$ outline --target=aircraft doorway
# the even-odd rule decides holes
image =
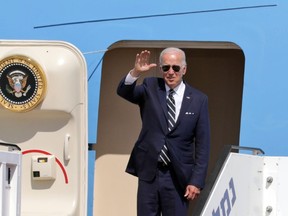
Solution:
[[[151,62],[158,63],[158,58],[161,51],[167,47],[178,47],[184,50],[186,54],[187,66],[187,72],[184,78],[188,83],[206,93],[209,98],[209,107],[211,126],[211,149],[210,162],[208,172],[208,178],[224,145],[239,145],[239,141],[243,86],[244,74],[244,66],[245,60],[243,52],[240,47],[233,43],[227,42],[150,41],[120,41],[110,46],[103,59],[98,125],[98,133],[97,143],[94,147],[97,155],[95,166],[94,216],[102,215],[109,216],[115,215],[136,216],[136,208],[137,178],[125,173],[125,169],[131,151],[140,131],[141,123],[138,107],[120,98],[116,93],[117,86],[121,78],[125,76],[134,65],[135,55],[145,49],[150,50],[152,55]],[[157,67],[146,76],[161,76]]]

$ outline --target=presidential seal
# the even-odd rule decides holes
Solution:
[[[45,95],[46,91],[46,79],[45,74],[39,64],[30,58],[23,56],[12,56],[4,59],[0,61],[0,104],[7,109],[16,112],[24,112],[29,111],[35,108],[43,99]]]

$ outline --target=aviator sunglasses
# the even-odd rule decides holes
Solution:
[[[173,66],[169,65],[162,65],[161,67],[163,71],[164,72],[168,72],[171,66],[173,70],[173,71],[178,72],[180,71],[181,67],[182,66],[176,65],[171,65]]]

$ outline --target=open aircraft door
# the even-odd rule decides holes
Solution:
[[[0,143],[17,145],[21,150],[22,158],[20,182],[21,188],[21,216],[62,216],[66,215],[77,216],[87,214],[87,155],[88,151],[87,136],[87,93],[86,64],[84,58],[77,48],[70,44],[58,41],[0,41]]]

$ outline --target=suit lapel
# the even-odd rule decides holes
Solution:
[[[158,90],[157,94],[158,92],[158,97],[161,107],[162,110],[164,115],[163,116],[163,121],[161,121],[161,126],[162,124],[163,131],[167,131],[168,129],[167,121],[168,117],[167,115],[168,115],[167,107],[166,96],[166,92],[164,80],[160,79],[157,81],[159,82],[158,86],[159,86]]]
[[[159,86],[158,91],[158,95],[159,101],[165,117],[165,119],[166,120],[162,121],[162,127],[164,131],[168,131],[167,118],[168,120],[168,112],[167,108],[166,95],[165,83],[164,80],[160,79],[157,81],[159,82],[158,85]],[[181,121],[181,120],[184,116],[189,106],[192,101],[192,91],[191,87],[184,82],[185,86],[186,86],[185,89],[184,93],[181,107],[179,115],[175,125],[171,131],[172,132],[178,125]]]
[[[190,86],[185,83],[186,86],[185,89],[182,101],[182,103],[179,115],[176,123],[174,128],[176,128],[183,118],[185,114],[188,109],[189,106],[193,99],[192,96],[192,91],[190,87]]]

